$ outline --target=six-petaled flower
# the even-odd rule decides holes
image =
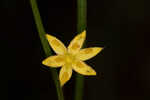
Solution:
[[[51,35],[47,34],[46,33],[46,38],[47,38],[50,45],[57,55],[51,56],[43,60],[42,64],[46,65],[47,66],[56,68],[58,67],[62,67],[60,71],[59,78],[61,86],[62,86],[71,78],[72,74],[72,70],[73,70],[83,75],[87,75],[91,76],[92,75],[96,75],[96,74],[95,70],[84,62],[83,61],[87,60],[93,57],[99,53],[103,48],[99,47],[95,47],[82,49],[81,48],[83,44],[86,37],[86,32],[84,29],[84,31],[76,36],[70,43],[67,49],[62,42],[55,37]]]

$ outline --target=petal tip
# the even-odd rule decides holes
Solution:
[[[64,84],[60,82],[60,86],[63,87],[64,85]]]
[[[61,80],[60,81],[60,86],[63,87],[67,81],[65,82]]]
[[[48,39],[52,39],[54,37],[49,34],[45,34],[46,38]]]
[[[46,65],[47,63],[44,59],[42,62],[43,65]]]
[[[45,36],[48,37],[50,35],[46,33]]]
[[[97,49],[98,53],[102,51],[104,49],[101,47],[97,47]]]
[[[86,30],[83,30],[83,33],[86,33]]]
[[[92,70],[94,71],[89,75],[93,76],[96,76],[97,75],[96,71]]]
[[[81,33],[84,38],[86,35],[86,30],[85,30]]]
[[[98,74],[95,72],[92,74],[95,76]]]

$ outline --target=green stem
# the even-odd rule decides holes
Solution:
[[[51,55],[51,51],[47,40],[45,36],[45,32],[46,33],[44,29],[40,15],[37,4],[36,0],[30,0],[30,3],[32,10],[34,18],[38,33],[39,33],[39,36],[44,50],[46,57],[50,56]],[[52,76],[53,79],[56,87],[58,98],[58,100],[64,100],[62,88],[61,89],[60,83],[58,79],[58,77],[57,70],[55,69],[50,69]]]
[[[87,21],[87,0],[77,0],[77,32],[80,33],[84,30],[85,30],[87,25],[85,24],[87,24],[86,19]],[[83,92],[85,91],[83,91],[84,85],[84,77],[82,75],[78,74],[76,76],[75,93],[75,100],[82,100],[83,96]]]
[[[87,0],[77,0],[77,32],[79,33],[86,29],[87,25],[85,24],[87,24],[86,20],[87,22]]]

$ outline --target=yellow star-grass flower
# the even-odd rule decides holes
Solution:
[[[71,78],[72,74],[72,70],[74,70],[79,73],[83,75],[96,75],[96,72],[89,66],[84,62],[83,61],[87,60],[93,57],[99,53],[103,48],[99,47],[95,47],[82,49],[81,48],[86,37],[86,32],[84,29],[84,31],[76,36],[70,43],[67,49],[62,42],[55,37],[51,35],[47,34],[46,33],[46,38],[47,38],[50,45],[57,55],[51,56],[43,60],[42,64],[46,65],[47,66],[57,68],[62,66],[61,70],[60,71],[59,78],[61,86],[62,86]]]

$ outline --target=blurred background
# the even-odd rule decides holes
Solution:
[[[149,0],[88,0],[87,37],[87,47],[100,46],[106,48],[98,55],[94,58],[86,62],[93,67],[97,71],[98,75],[95,77],[85,77],[84,100],[150,100],[150,44],[150,11]],[[0,13],[1,11],[0,20],[0,30],[1,56],[1,73],[2,78],[1,78],[3,85],[0,85],[5,89],[1,89],[5,95],[3,100],[38,100],[57,100],[57,97],[54,83],[53,82],[48,68],[42,65],[41,62],[44,58],[44,52],[41,45],[35,25],[33,17],[31,8],[30,7],[29,0],[0,0]],[[47,33],[54,35],[64,42],[67,46],[70,41],[76,34],[76,0],[37,0],[39,7],[44,26]],[[73,95],[75,79],[75,71],[72,78],[64,87],[65,100],[73,100]]]

